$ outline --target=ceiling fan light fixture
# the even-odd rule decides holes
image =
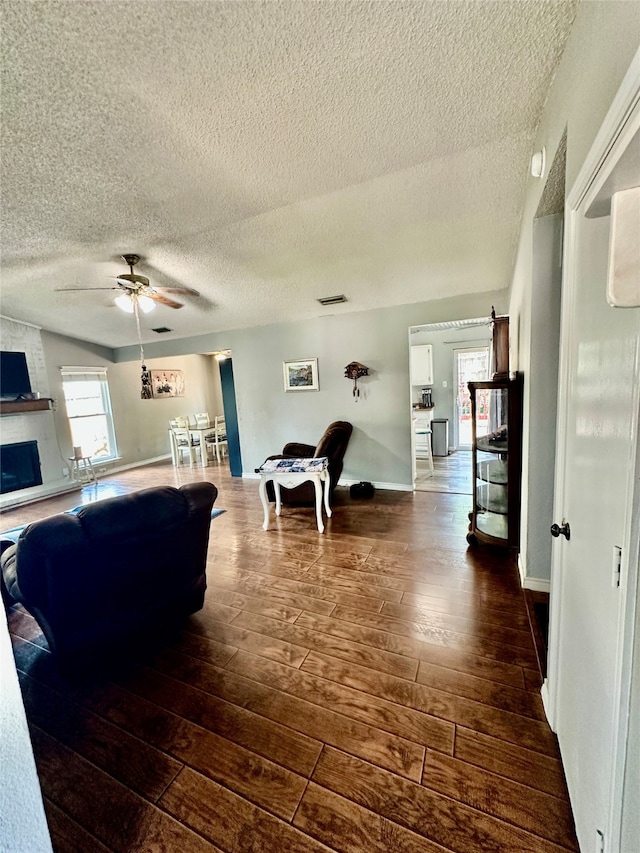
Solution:
[[[136,297],[140,308],[144,313],[148,313],[152,311],[155,307],[155,303],[153,299],[145,295],[141,295]]]
[[[125,294],[123,293],[115,298],[115,303],[119,308],[127,313],[134,314],[134,305],[133,300],[130,294]]]
[[[127,313],[134,313],[134,301],[137,301],[138,306],[143,313],[148,313],[155,308],[155,302],[148,296],[131,293],[125,293],[115,297],[115,303],[119,308]]]

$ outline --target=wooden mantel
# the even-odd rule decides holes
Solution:
[[[50,397],[36,400],[22,400],[0,401],[0,415],[28,413],[28,412],[47,411],[50,409],[53,401]]]

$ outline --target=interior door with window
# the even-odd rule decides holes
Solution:
[[[456,450],[470,450],[472,443],[471,412],[471,400],[468,387],[469,381],[481,381],[489,379],[489,347],[454,349],[454,372],[456,392],[454,403],[455,416],[453,441]],[[476,425],[479,430],[478,436],[486,434],[486,415],[487,409],[485,400],[483,405],[482,399],[478,399],[479,407],[479,418]],[[487,392],[478,392],[478,397],[486,396]],[[484,410],[485,416],[484,421],[480,415]]]

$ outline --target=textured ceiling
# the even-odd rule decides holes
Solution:
[[[549,215],[562,214],[564,211],[566,172],[567,134],[566,129],[558,146],[551,167],[547,166],[548,173],[545,177],[546,181],[536,213],[536,217],[541,217]]]
[[[58,287],[108,287],[117,273],[127,271],[118,255],[134,251],[143,257],[138,270],[158,286],[186,285],[201,292],[178,311],[162,306],[142,319],[144,340],[157,339],[150,327],[169,326],[174,337],[419,301],[507,287],[512,269],[533,137],[547,91],[570,28],[577,0],[513,2],[309,2],[29,2],[2,0],[2,156],[1,313],[55,331],[114,347],[135,342],[135,322],[113,306],[113,291],[57,292]],[[345,293],[345,304],[323,309],[315,299]]]

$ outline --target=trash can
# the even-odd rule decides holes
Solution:
[[[448,455],[449,441],[448,431],[449,423],[448,419],[432,419],[431,423],[432,433],[432,450],[433,456],[438,456],[440,457]]]

